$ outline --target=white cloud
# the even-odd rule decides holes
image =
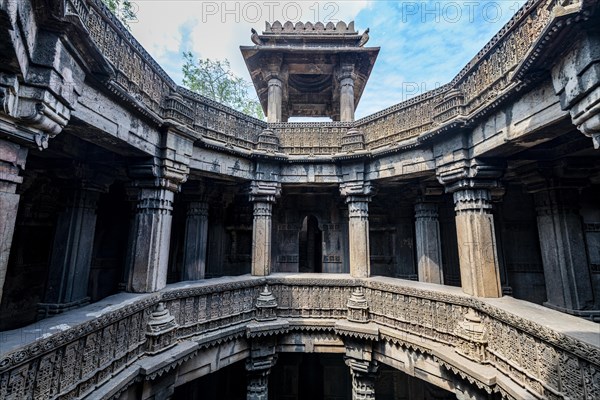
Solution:
[[[333,1],[252,1],[134,0],[139,22],[131,23],[132,33],[176,82],[181,83],[182,51],[190,50],[202,58],[229,59],[234,73],[249,80],[249,76],[239,49],[239,45],[251,45],[250,29],[263,30],[265,21],[284,20],[303,21],[354,21],[358,30],[371,29],[369,46],[381,46],[381,51],[357,110],[357,117],[368,115],[406,99],[405,89],[408,83],[417,83],[426,90],[432,90],[436,84],[446,84],[502,26],[524,0],[504,1],[361,1],[355,0]]]
[[[130,24],[134,35],[146,49],[165,69],[177,81],[180,74],[179,70],[174,71],[169,67],[176,64],[172,58],[175,52],[191,50],[201,58],[228,59],[235,74],[250,79],[239,49],[239,45],[253,45],[250,41],[250,29],[263,30],[265,21],[314,21],[319,20],[336,22],[340,20],[348,22],[354,19],[359,12],[369,6],[370,1],[278,1],[166,1],[152,1],[136,0],[135,5],[139,21]],[[185,37],[182,26],[190,27],[189,37]]]

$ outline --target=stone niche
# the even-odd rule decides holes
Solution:
[[[310,272],[341,273],[349,271],[344,252],[344,240],[347,236],[347,219],[344,215],[344,205],[335,191],[303,189],[284,195],[274,209],[273,228],[273,238],[274,272]]]

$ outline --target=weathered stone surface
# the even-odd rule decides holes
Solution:
[[[588,261],[586,253],[582,222],[579,212],[577,191],[573,189],[563,189],[557,188],[543,191],[535,194],[539,238],[547,291],[547,304],[560,310],[567,311],[593,309],[593,295]]]
[[[443,277],[441,247],[441,242],[438,217],[438,206],[434,203],[420,202],[415,205],[415,226],[416,246],[417,264],[419,280],[425,282],[443,284]]]
[[[183,268],[183,280],[193,280],[204,279],[206,271],[206,263],[208,236],[208,203],[204,201],[197,202],[193,201],[188,203],[185,236]]]
[[[89,302],[88,287],[96,223],[96,214],[99,192],[95,190],[85,189],[66,189],[69,194],[66,200],[66,208],[59,214],[50,266],[47,286],[44,301],[39,306],[40,317],[63,312]]]
[[[369,228],[368,211],[368,205],[375,190],[374,186],[369,183],[355,182],[340,185],[340,191],[348,206],[348,214],[349,218],[348,227],[349,234],[348,241],[350,272],[352,276],[361,278],[370,276]]]
[[[169,253],[172,216],[172,208],[174,193],[170,190],[162,188],[141,188],[138,192],[136,201],[137,205],[131,235],[132,240],[130,249],[131,255],[130,275],[128,284],[129,290],[136,292],[151,292],[159,290],[165,287],[167,279],[167,272]]]
[[[2,295],[10,251],[12,243],[15,223],[18,209],[20,196],[16,193],[17,185],[21,183],[23,179],[19,175],[20,169],[24,169],[27,155],[27,149],[7,141],[0,139],[0,212],[2,216],[0,219],[0,299],[2,299]]]

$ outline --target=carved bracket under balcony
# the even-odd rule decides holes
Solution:
[[[587,32],[572,46],[570,50],[552,70],[552,80],[555,92],[559,96],[562,109],[570,112],[573,124],[585,135],[591,138],[595,149],[600,149],[600,53],[598,49],[600,45],[600,34],[597,30]]]

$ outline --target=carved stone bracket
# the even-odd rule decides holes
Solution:
[[[352,400],[375,400],[375,382],[377,377],[378,367],[378,362],[372,359],[371,342],[363,343],[353,340],[345,340],[346,350],[345,362],[350,369],[352,380]]]
[[[248,380],[247,387],[247,400],[268,400],[268,376],[272,367],[277,363],[277,355],[275,346],[276,342],[275,338],[271,338],[263,339],[259,342],[254,340],[251,345],[251,352],[250,356],[246,361],[246,368]]]
[[[251,202],[265,202],[274,203],[281,194],[281,184],[277,182],[259,181],[252,181],[248,188],[248,192],[249,196]]]
[[[572,121],[583,134],[591,138],[595,149],[600,149],[600,50],[600,33],[596,30],[585,33],[578,42],[573,45],[571,50],[552,68],[552,79],[555,92],[559,97],[562,109],[570,112]]]
[[[180,192],[181,184],[187,181],[189,169],[186,165],[155,157],[145,163],[128,166],[129,175],[133,180],[132,186],[140,188],[156,188],[165,189],[174,192]]]
[[[373,183],[369,182],[364,182],[360,181],[358,182],[345,182],[340,185],[340,192],[343,197],[345,197],[347,203],[358,202],[369,202],[372,196],[376,195],[376,187]]]
[[[445,186],[446,192],[453,193],[460,190],[469,189],[476,189],[483,188],[492,190],[501,195],[502,191],[499,180],[504,172],[504,165],[500,163],[490,163],[477,159],[463,160],[439,166],[436,170],[436,175],[439,182]]]

